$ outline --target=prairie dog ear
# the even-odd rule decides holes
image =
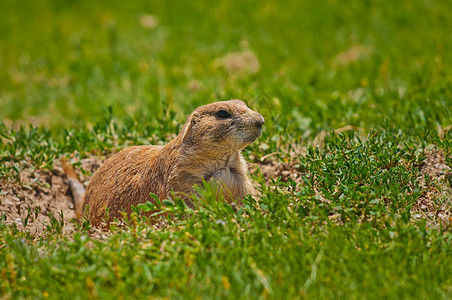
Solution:
[[[195,124],[199,122],[200,116],[199,112],[196,111],[192,113],[189,119],[189,120],[191,124]]]
[[[183,141],[184,143],[185,138],[189,136],[190,135],[187,135],[190,131],[192,127],[198,123],[200,118],[200,114],[196,111],[192,113],[184,125],[180,133],[182,143]]]

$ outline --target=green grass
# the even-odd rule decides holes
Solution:
[[[15,298],[142,298],[153,297],[190,298],[370,298],[449,299],[452,295],[452,236],[449,228],[433,218],[414,219],[411,212],[418,199],[430,190],[419,183],[425,150],[435,147],[445,152],[447,166],[452,167],[452,131],[440,137],[437,130],[452,125],[452,43],[452,4],[447,1],[290,1],[227,1],[218,4],[205,1],[111,1],[106,5],[89,1],[0,1],[0,118],[9,126],[0,125],[0,190],[7,181],[20,183],[20,175],[26,168],[51,169],[60,155],[81,158],[94,154],[107,154],[132,144],[167,142],[196,106],[217,100],[241,98],[266,118],[263,136],[243,153],[256,163],[270,153],[275,164],[292,163],[301,180],[274,178],[268,184],[256,173],[261,195],[255,199],[248,198],[240,210],[216,201],[208,187],[194,212],[172,207],[173,217],[163,228],[151,227],[146,219],[135,214],[124,229],[113,228],[113,233],[102,240],[90,237],[82,227],[70,238],[62,236],[57,214],[42,236],[34,236],[0,220],[0,295]],[[261,68],[256,72],[230,73],[218,61],[230,52],[253,51]],[[348,124],[364,131],[327,135],[320,144],[317,137]],[[433,205],[451,210],[450,198],[433,197]],[[143,17],[151,15],[158,21],[155,27],[142,26]]]

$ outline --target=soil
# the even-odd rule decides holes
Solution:
[[[21,230],[25,230],[38,237],[45,233],[52,217],[64,222],[63,234],[68,235],[75,230],[75,220],[74,205],[61,164],[58,160],[54,165],[53,170],[35,170],[31,168],[21,171],[20,181],[14,182],[1,182],[0,201],[0,216],[6,224],[15,225]],[[425,218],[435,224],[441,223],[450,228],[452,215],[451,206],[452,192],[451,183],[451,170],[445,163],[445,157],[442,151],[435,150],[426,152],[426,158],[420,169],[422,174],[418,180],[424,191],[412,211],[413,219]],[[259,168],[268,182],[272,178],[281,177],[281,181],[286,181],[290,176],[297,184],[301,184],[301,175],[293,162],[283,163],[267,159],[262,162],[251,165],[251,172],[255,171]],[[86,184],[91,176],[100,166],[105,157],[91,157],[80,161],[81,165],[76,171],[79,175],[80,181]],[[81,168],[85,172],[80,172]]]
[[[452,227],[452,171],[450,167],[446,165],[445,160],[446,158],[444,152],[440,150],[426,150],[425,152],[426,158],[420,167],[421,175],[419,176],[418,181],[423,190],[423,193],[414,206],[412,210],[412,217],[415,219],[426,218],[431,223],[440,224],[451,229]]]
[[[2,182],[2,189],[0,195],[0,214],[3,218],[5,223],[11,225],[15,224],[19,229],[27,231],[34,235],[38,236],[42,234],[50,223],[50,220],[52,216],[59,221],[64,220],[63,234],[70,234],[75,228],[74,224],[71,220],[75,220],[75,214],[72,196],[68,187],[67,180],[59,161],[55,162],[53,170],[34,170],[31,168],[21,171],[20,177],[20,181],[12,182]],[[81,160],[81,168],[91,173],[91,174],[100,167],[102,159],[96,157]],[[89,177],[79,173],[81,182],[88,182]]]

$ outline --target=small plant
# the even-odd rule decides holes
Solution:
[[[48,216],[50,224],[46,225],[46,231],[49,233],[55,233],[59,235],[61,235],[63,231],[64,225],[64,215],[62,211],[61,210],[58,214],[59,218],[57,219],[58,218],[54,216],[53,212],[49,212],[47,216]]]
[[[41,209],[39,206],[32,209],[31,207],[27,207],[27,214],[24,219],[23,217],[21,224],[22,223],[24,228],[27,227],[28,224],[34,222],[38,217],[41,211]]]
[[[133,206],[133,211],[137,213],[150,213],[149,216],[151,218],[163,215],[167,215],[171,218],[170,216],[173,215],[181,216],[181,215],[193,213],[193,210],[187,207],[184,201],[180,198],[174,197],[174,200],[170,199],[166,199],[161,201],[156,194],[150,193],[150,197],[154,200],[152,201],[147,201],[146,203],[138,204],[135,209]]]

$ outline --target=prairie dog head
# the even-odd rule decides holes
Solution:
[[[225,101],[217,102],[199,107],[192,113],[186,122],[180,133],[182,144],[206,147],[209,147],[213,150],[222,151],[240,150],[253,142],[261,135],[262,127],[264,123],[264,118],[258,113],[248,108],[244,102],[240,100]]]

